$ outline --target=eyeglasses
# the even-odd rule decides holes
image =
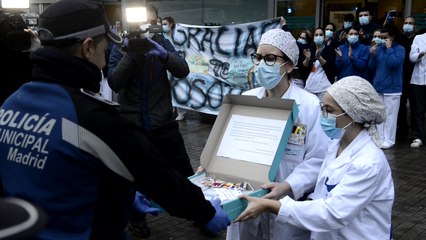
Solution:
[[[332,110],[333,111],[338,109],[332,109],[334,110],[328,109],[327,110],[327,106],[323,106],[325,105],[321,102],[320,103],[320,107],[322,114],[324,118],[328,118],[328,115],[331,114]],[[341,116],[345,114],[345,112],[339,114],[338,115],[337,113],[336,118]]]
[[[251,53],[251,58],[252,62],[256,65],[259,65],[262,59],[265,61],[266,65],[271,66],[275,64],[277,58],[279,57],[285,59],[287,59],[282,56],[280,56],[272,54],[268,54],[264,55],[253,53],[252,55]]]

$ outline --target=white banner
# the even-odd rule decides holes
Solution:
[[[210,27],[212,26],[198,26],[182,24],[177,24],[172,43],[181,56],[185,58],[190,68],[190,74],[185,78],[178,79],[171,76],[170,81],[172,88],[173,104],[174,106],[211,114],[218,114],[224,95],[231,93],[234,94],[240,94],[256,84],[251,82],[251,74],[253,70],[253,64],[251,61],[250,54],[255,53],[262,34],[271,29],[279,27],[280,18],[242,24],[229,25]]]

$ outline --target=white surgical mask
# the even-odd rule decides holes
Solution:
[[[324,43],[324,37],[322,36],[315,36],[314,39],[314,41],[316,45],[320,45]]]
[[[354,44],[358,42],[359,38],[359,36],[357,35],[349,35],[347,41],[348,39],[349,44],[353,45]]]
[[[297,42],[299,42],[301,44],[307,44],[307,41],[306,40],[302,38],[298,38]]]
[[[333,31],[329,30],[327,30],[326,29],[325,34],[328,39],[332,38],[333,34]]]
[[[164,33],[169,33],[170,31],[170,27],[167,25],[162,25],[162,29]]]
[[[258,65],[254,71],[255,78],[260,84],[262,86],[266,89],[270,90],[277,86],[286,73],[285,72],[282,76],[280,73],[280,68],[286,64],[288,63],[288,61],[282,64],[279,64],[275,63],[274,65],[270,66],[266,65],[265,61],[261,60],[260,64]]]
[[[363,17],[359,17],[359,21],[361,25],[365,25],[369,24],[369,20],[370,22],[369,17],[370,16],[361,16]]]
[[[345,29],[352,27],[352,22],[346,21],[345,20],[344,24],[343,24]]]
[[[376,37],[371,40],[374,41],[377,45],[381,45],[384,41],[379,37]]]
[[[409,33],[413,32],[414,28],[414,26],[410,24],[404,24],[403,27],[403,32],[405,33]]]

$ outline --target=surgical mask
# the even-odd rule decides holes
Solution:
[[[344,136],[345,130],[352,122],[349,123],[349,124],[342,128],[337,128],[336,125],[336,118],[342,116],[347,113],[343,113],[338,115],[328,113],[328,115],[326,119],[321,113],[320,117],[320,124],[322,128],[326,135],[332,139],[340,139]]]
[[[376,37],[371,40],[373,41],[378,45],[382,45],[380,44],[384,43],[383,39],[380,38],[380,37]]]
[[[370,22],[369,17],[370,16],[361,16],[363,17],[359,17],[359,21],[361,25],[365,25],[369,24],[369,20]]]
[[[255,79],[266,89],[270,90],[277,86],[280,81],[285,74],[281,75],[280,74],[280,68],[289,62],[282,63],[284,64],[279,64],[275,63],[274,65],[270,66],[266,65],[265,61],[263,60],[262,59],[260,63],[254,71]]]
[[[414,28],[414,26],[410,24],[404,24],[403,27],[403,32],[405,33],[409,33],[413,32]]]
[[[306,40],[302,38],[298,38],[297,42],[299,42],[301,44],[307,44],[307,41]]]
[[[358,42],[359,38],[359,36],[357,35],[349,35],[347,41],[348,39],[349,44],[353,45],[354,44]]]
[[[333,34],[333,31],[329,30],[327,30],[326,29],[325,34],[328,39],[332,38]]]
[[[314,39],[314,41],[316,45],[320,45],[324,43],[324,37],[322,36],[315,36]]]
[[[162,29],[164,33],[169,33],[170,31],[170,27],[167,25],[162,25]]]
[[[343,24],[345,29],[352,27],[352,22],[346,21],[345,20]]]

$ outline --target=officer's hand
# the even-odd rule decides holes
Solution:
[[[144,195],[139,192],[136,192],[135,198],[133,203],[134,207],[139,213],[146,214],[151,214],[157,216],[160,211],[161,211],[159,208],[151,207],[151,203]]]
[[[152,47],[151,48],[148,52],[147,55],[156,56],[160,58],[160,59],[164,61],[165,60],[168,58],[168,53],[163,47],[153,40],[151,38],[147,37],[146,39],[149,41]]]
[[[213,218],[207,223],[203,226],[202,225],[202,230],[207,232],[210,234],[215,235],[219,234],[220,231],[224,230],[229,226],[231,222],[227,215],[226,214],[220,206],[220,199],[214,199],[210,201],[212,205],[215,208],[216,212]]]

